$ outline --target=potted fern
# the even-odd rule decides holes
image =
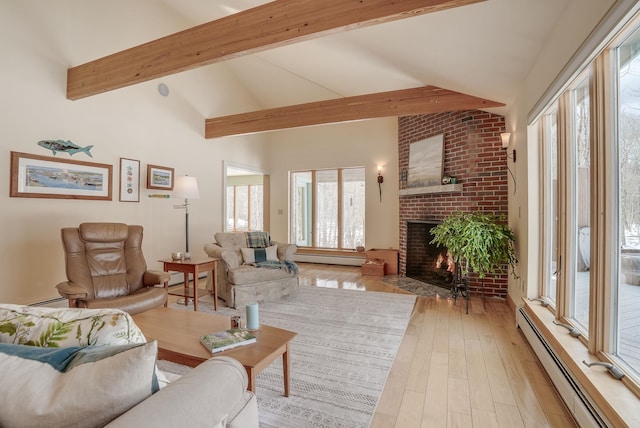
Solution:
[[[517,260],[514,247],[515,237],[512,231],[506,223],[504,216],[498,216],[492,213],[478,212],[465,212],[457,211],[446,218],[442,223],[430,230],[433,237],[432,243],[446,247],[451,255],[455,264],[453,291],[455,297],[458,291],[467,299],[467,313],[468,311],[468,276],[470,271],[476,273],[484,286],[483,281],[487,274],[502,272],[506,263],[514,278],[517,278],[515,267]]]

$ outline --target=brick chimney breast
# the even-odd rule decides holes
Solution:
[[[407,221],[441,220],[456,210],[469,211],[485,211],[507,216],[508,210],[508,181],[507,158],[501,146],[500,133],[505,132],[505,124],[504,117],[486,112],[476,110],[425,115],[398,117],[399,139],[398,143],[399,163],[399,171],[407,171],[409,166],[409,148],[411,143],[444,133],[444,163],[443,174],[457,179],[458,184],[462,184],[462,191],[411,195],[401,195],[399,202],[399,239],[400,275],[406,275]],[[507,298],[507,273],[498,276],[488,275],[484,281],[485,297]],[[471,280],[471,291],[480,293],[480,281],[472,275]]]

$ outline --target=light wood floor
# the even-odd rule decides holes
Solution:
[[[512,428],[523,427],[577,427],[521,332],[515,327],[515,315],[505,303],[487,300],[485,311],[481,299],[472,297],[469,314],[465,314],[464,303],[460,298],[455,306],[452,300],[418,297],[408,327],[393,365],[370,428],[418,428],[471,427],[475,428],[496,427]],[[362,276],[359,267],[299,263],[301,285],[400,293],[406,292],[382,282],[380,277]],[[200,288],[204,288],[204,282],[199,281]]]
[[[577,427],[569,414],[521,332],[515,327],[515,316],[505,303],[487,301],[485,311],[481,299],[472,298],[469,314],[465,315],[463,302],[459,299],[456,306],[451,300],[418,297],[407,329],[389,376],[371,426],[372,428],[451,427],[506,427]],[[404,293],[404,291],[383,283],[379,277],[362,276],[358,267],[333,266],[301,263],[301,283],[308,285]]]

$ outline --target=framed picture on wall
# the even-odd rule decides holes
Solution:
[[[140,188],[139,190],[140,182],[140,161],[126,158],[120,158],[120,193],[119,200],[122,202],[139,202]]]
[[[408,176],[407,183],[407,188],[415,188],[441,185],[443,165],[444,141],[444,135],[440,134],[411,144],[410,143]]]
[[[72,160],[15,152],[11,152],[10,185],[10,197],[73,199],[112,200],[112,165]]]
[[[174,180],[174,169],[172,168],[148,164],[147,167],[147,189],[167,190],[169,191],[173,190]]]

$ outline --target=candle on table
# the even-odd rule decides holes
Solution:
[[[246,325],[248,330],[255,330],[259,329],[259,318],[258,303],[253,303],[246,306],[246,315],[247,323]]]

